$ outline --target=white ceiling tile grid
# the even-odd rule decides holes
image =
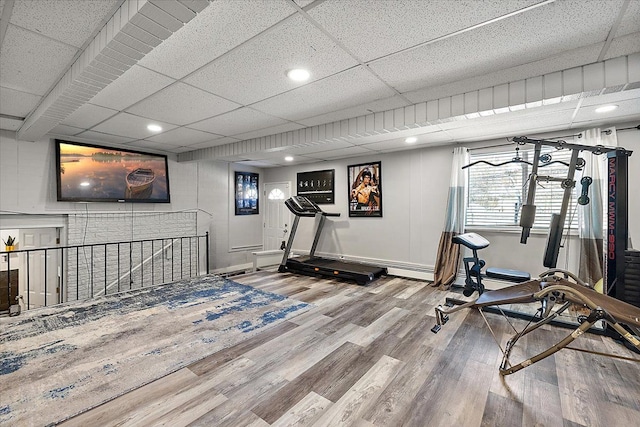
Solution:
[[[177,79],[182,78],[255,36],[295,12],[286,0],[254,0],[248,1],[226,0],[216,0],[210,4],[184,28],[159,46],[139,63],[146,67]]]
[[[359,63],[341,49],[330,39],[308,21],[300,16],[293,16],[278,25],[277,29],[263,33],[186,78],[186,82],[242,104],[247,105],[296,88],[301,83],[292,82],[286,75],[286,71],[296,68],[312,69],[311,82],[324,78],[348,68],[355,66]],[[243,73],[236,72],[243,69]]]
[[[127,112],[157,120],[173,123],[179,125],[185,125],[199,121],[209,117],[219,115],[241,107],[241,105],[181,82],[177,82],[169,87],[162,89],[150,97],[127,109]]]
[[[288,152],[296,157],[293,164],[411,149],[404,141],[405,136],[418,136],[415,148],[520,134],[640,121],[640,0],[478,0],[474,1],[380,0],[147,0],[17,0],[1,3],[0,20],[7,32],[0,34],[0,128],[17,132],[18,139],[33,140],[60,135],[88,142],[128,146],[158,152],[178,154],[178,160],[246,161],[263,168],[285,165],[283,158]],[[307,82],[288,81],[285,72],[294,67],[307,67],[311,76]],[[620,108],[604,117],[593,112],[595,106],[614,101]],[[165,127],[158,135],[145,128],[152,120]]]
[[[135,64],[130,69],[93,97],[89,102],[98,105],[114,109],[121,111],[152,95],[158,91],[168,86],[176,81],[176,80]]]

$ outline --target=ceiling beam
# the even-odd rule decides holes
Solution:
[[[555,104],[598,95],[640,88],[640,52],[630,55],[525,79],[385,111],[287,132],[178,154],[178,161],[220,160],[227,161],[238,161],[245,154],[263,151],[275,151],[337,141],[352,141],[371,136],[388,134],[390,138],[399,137],[398,132],[411,129],[425,128],[454,120],[458,121]]]
[[[50,92],[44,98],[18,131],[18,138],[22,140],[37,141],[113,81],[137,63],[156,46],[181,28],[209,5],[209,0],[125,0]]]

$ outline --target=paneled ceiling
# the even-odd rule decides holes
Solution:
[[[49,137],[179,155],[178,160],[224,160],[266,167],[286,165],[285,155],[294,156],[293,163],[307,163],[438,145],[573,129],[640,121],[640,0],[116,0],[0,0],[0,128],[15,131],[19,140],[34,141]],[[294,68],[308,69],[311,78],[303,83],[290,80],[285,73]],[[595,112],[596,106],[613,103],[619,108],[603,115]],[[151,122],[163,128],[158,134],[146,129]],[[418,140],[410,145],[404,140],[411,135]]]

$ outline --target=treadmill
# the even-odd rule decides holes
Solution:
[[[291,231],[278,272],[289,272],[312,276],[325,276],[355,281],[359,285],[365,285],[379,277],[386,274],[388,269],[354,262],[339,261],[315,256],[315,251],[327,217],[340,217],[339,213],[326,213],[314,202],[303,196],[293,196],[285,201],[285,205],[295,216]],[[289,258],[290,253],[299,221],[301,217],[315,217],[320,215],[320,219],[309,256],[304,256]]]

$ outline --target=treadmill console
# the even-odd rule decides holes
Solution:
[[[307,198],[303,196],[294,196],[285,201],[285,204],[292,213],[297,216],[315,216],[316,213],[321,213],[323,212],[319,206],[315,203]]]

